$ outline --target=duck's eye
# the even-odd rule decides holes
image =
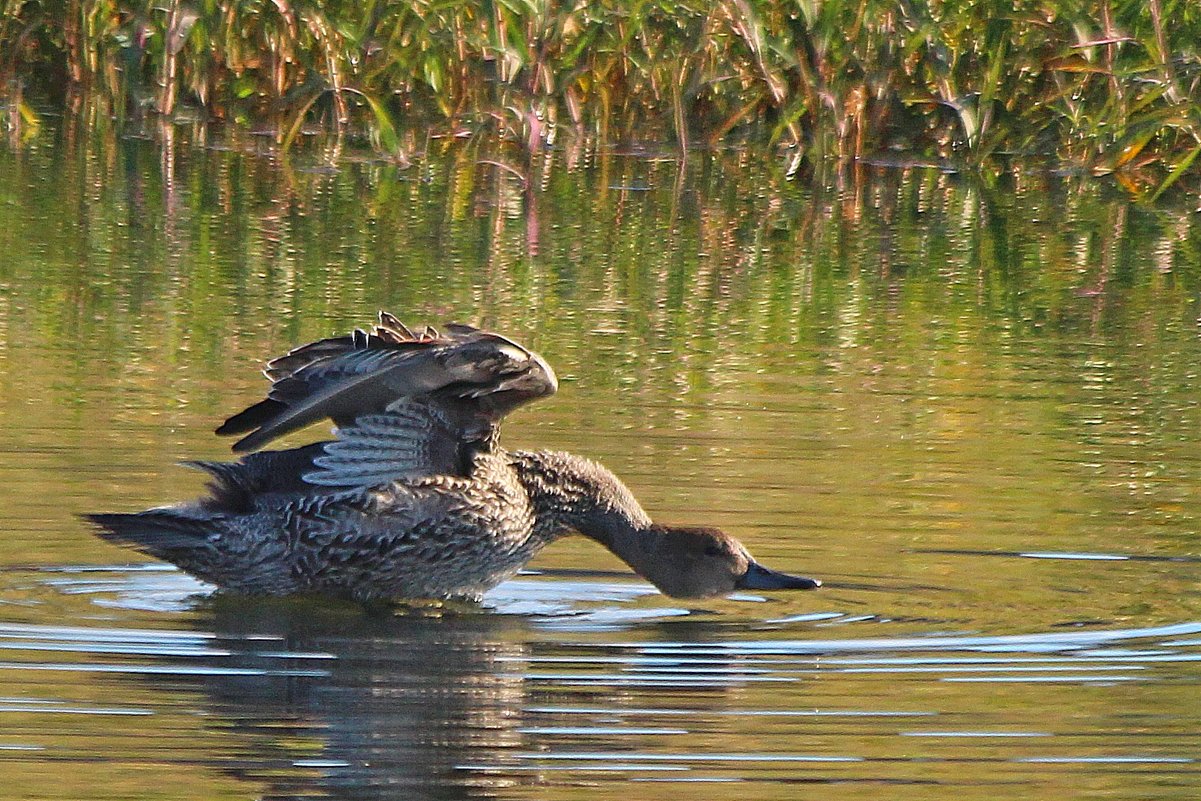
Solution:
[[[719,557],[723,555],[723,550],[718,545],[710,544],[704,550],[704,554],[709,557]]]

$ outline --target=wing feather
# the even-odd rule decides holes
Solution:
[[[392,406],[387,413],[360,416],[353,425],[336,428],[337,439],[324,445],[324,454],[313,459],[314,470],[302,474],[304,481],[313,485],[333,487],[370,487],[402,479],[444,474],[461,474],[464,470],[464,444],[449,421],[436,406],[413,401],[402,401]]]
[[[438,408],[449,430],[461,439],[490,440],[502,417],[518,405],[553,393],[558,385],[552,369],[538,355],[501,336],[462,324],[448,324],[445,335],[428,326],[416,333],[391,314],[380,311],[379,322],[370,332],[359,330],[345,336],[328,338],[301,346],[269,362],[264,372],[273,381],[268,397],[226,420],[216,431],[222,435],[245,434],[232,448],[237,452],[250,452],[285,434],[327,417],[341,427],[355,425],[362,416],[385,413],[396,401],[419,399]]]

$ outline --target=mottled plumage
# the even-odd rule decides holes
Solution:
[[[415,333],[384,312],[375,329],[304,345],[267,364],[272,386],[267,399],[232,417],[217,432],[244,435],[234,450],[251,450],[323,417],[335,421],[337,439],[288,450],[251,453],[235,463],[190,462],[210,474],[209,495],[193,503],[132,514],[90,514],[103,536],[174,563],[193,575],[234,592],[271,595],[314,593],[366,601],[453,597],[475,598],[521,569],[542,547],[573,530],[600,542],[667,594],[689,597],[723,594],[738,589],[810,589],[820,582],[770,571],[756,564],[737,540],[715,529],[667,527],[654,524],[620,480],[597,462],[560,452],[508,452],[498,444],[500,419],[518,405],[555,392],[555,374],[542,358],[504,337],[461,325]]]

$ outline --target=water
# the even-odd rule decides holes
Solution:
[[[86,135],[67,125],[0,154],[0,521],[0,796],[11,798],[645,798],[778,799],[813,791],[841,798],[991,799],[998,797],[1193,799],[1201,788],[1201,592],[1198,588],[1201,475],[1200,330],[1201,238],[1193,210],[1134,206],[1103,183],[1036,175],[998,183],[918,169],[868,172],[835,187],[810,186],[744,154],[698,159],[685,167],[655,159],[556,152],[529,188],[467,148],[447,148],[408,168],[320,154],[281,166],[252,140],[159,144]],[[825,579],[821,592],[686,602],[663,598],[589,541],[564,539],[478,607],[425,605],[383,615],[333,603],[240,601],[92,537],[77,513],[132,510],[196,495],[204,479],[172,463],[227,454],[211,428],[261,393],[260,361],[306,340],[368,322],[380,307],[413,322],[464,320],[493,326],[540,350],[563,377],[560,394],[514,415],[504,433],[509,444],[568,449],[599,459],[623,476],[657,519],[717,524],[737,534],[766,565]]]

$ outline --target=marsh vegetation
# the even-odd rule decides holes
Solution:
[[[476,138],[511,144],[518,155],[567,141],[598,147],[667,147],[680,152],[750,143],[771,146],[794,168],[854,160],[935,160],[948,166],[1003,168],[1012,156],[1038,159],[1058,169],[1115,175],[1128,190],[1148,198],[1188,174],[1201,148],[1201,57],[1201,6],[1182,0],[1110,0],[1088,3],[979,0],[970,3],[741,0],[554,3],[537,0],[268,1],[8,0],[0,13],[0,75],[10,127],[28,130],[37,123],[39,102],[85,112],[93,121],[123,125],[183,119],[233,123],[266,135],[286,150],[309,130],[349,132],[366,136],[377,151],[403,161],[427,146],[430,137]]]

